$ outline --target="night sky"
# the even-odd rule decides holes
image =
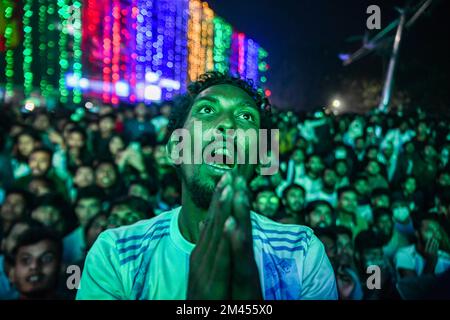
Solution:
[[[352,37],[361,36],[366,32],[366,8],[373,3],[381,7],[382,29],[398,16],[393,7],[403,5],[406,0],[391,1],[339,0],[207,0],[213,10],[238,29],[254,39],[269,52],[268,88],[272,91],[271,101],[281,107],[292,107],[299,110],[309,110],[326,105],[335,94],[345,93],[338,84],[343,78],[354,79],[365,77],[383,81],[388,56],[379,52],[371,55],[345,68],[338,57],[338,53],[352,53],[361,46],[361,40],[350,41]],[[431,15],[424,15],[406,32],[401,46],[399,71],[396,86],[417,93],[426,79],[433,81],[432,94],[428,93],[426,101],[432,104],[450,104],[448,90],[449,61],[450,53],[447,45],[450,38],[450,30],[447,18],[450,1],[437,2]]]

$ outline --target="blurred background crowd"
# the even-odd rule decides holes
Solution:
[[[279,222],[306,225],[312,228],[324,244],[335,271],[340,299],[400,299],[440,297],[448,291],[450,264],[450,120],[441,115],[435,116],[420,108],[411,112],[352,114],[336,115],[325,110],[308,113],[273,110],[273,123],[280,131],[280,170],[273,176],[255,176],[250,183],[253,200],[253,210]],[[61,105],[56,108],[47,108],[42,98],[40,103],[3,103],[1,107],[0,130],[0,299],[41,298],[73,299],[77,291],[68,288],[71,273],[67,272],[69,266],[78,266],[81,271],[86,254],[102,230],[131,224],[143,219],[147,219],[180,205],[181,189],[180,182],[165,153],[166,128],[173,101],[149,105],[141,104],[115,107],[88,100],[82,109]],[[368,269],[372,264],[380,267],[381,278],[373,280]]]

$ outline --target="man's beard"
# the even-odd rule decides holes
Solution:
[[[206,210],[209,208],[210,204],[214,192],[215,186],[210,186],[204,183],[202,183],[200,179],[196,176],[189,181],[186,178],[185,181],[188,191],[190,194],[192,200],[197,207]]]

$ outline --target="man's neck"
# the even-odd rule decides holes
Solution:
[[[181,233],[184,238],[188,241],[192,243],[197,243],[200,233],[199,226],[200,222],[204,220],[208,211],[198,207],[197,207],[192,200],[189,193],[183,183],[182,190],[182,206],[178,220],[178,225]]]

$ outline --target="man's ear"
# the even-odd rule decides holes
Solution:
[[[170,136],[165,146],[166,155],[165,155],[168,160],[168,161],[172,166],[176,167],[177,165],[174,160],[172,156],[171,156],[175,145],[175,141],[172,140]]]

